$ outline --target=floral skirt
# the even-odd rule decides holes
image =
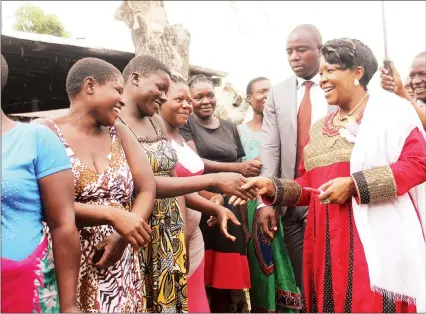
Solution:
[[[143,264],[145,276],[145,282],[147,301],[147,311],[153,313],[179,313],[188,312],[188,302],[187,279],[186,275],[187,269],[187,259],[184,235],[184,225],[176,197],[156,200],[154,206],[150,219],[150,226],[152,230],[151,237],[151,241],[145,249],[143,253]]]
[[[59,300],[58,291],[53,259],[52,246],[47,236],[43,235],[41,242],[31,255],[19,262],[3,258],[1,262],[1,313],[59,313]]]

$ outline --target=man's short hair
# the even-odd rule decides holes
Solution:
[[[420,58],[425,59],[426,59],[426,52],[422,52],[418,54],[414,59]]]
[[[298,25],[290,34],[289,37],[296,32],[300,30],[304,30],[311,34],[314,39],[316,39],[320,47],[321,45],[322,47],[322,37],[320,32],[316,26],[309,24],[300,24],[302,25]]]

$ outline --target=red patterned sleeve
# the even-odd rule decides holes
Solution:
[[[410,133],[405,142],[398,161],[388,166],[380,166],[365,171],[361,171],[351,174],[355,182],[357,193],[356,201],[360,204],[366,204],[389,200],[390,199],[405,194],[412,188],[426,181],[426,142],[421,132],[416,128]]]

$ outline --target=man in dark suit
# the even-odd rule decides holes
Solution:
[[[310,127],[314,122],[323,117],[333,110],[335,106],[328,106],[323,91],[319,85],[319,78],[320,49],[322,45],[322,39],[319,31],[314,25],[298,25],[288,37],[286,48],[289,63],[295,75],[279,83],[270,90],[264,112],[264,118],[261,141],[261,160],[263,164],[260,175],[268,177],[279,177],[285,179],[293,179],[298,177],[298,169],[303,153],[303,149],[308,137]],[[259,226],[264,234],[272,238],[277,224],[277,216],[281,215],[282,219],[285,240],[295,275],[297,285],[302,291],[302,270],[303,242],[307,213],[307,207],[286,208],[282,207],[272,208],[260,203],[258,207]]]

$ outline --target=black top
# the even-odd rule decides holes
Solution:
[[[179,132],[185,141],[194,141],[197,150],[200,157],[219,162],[237,162],[237,160],[245,156],[245,153],[235,124],[231,122],[220,119],[219,127],[215,129],[206,128],[196,123],[192,114],[187,123],[179,128]],[[241,226],[236,226],[229,220],[227,226],[228,232],[236,237],[236,241],[232,242],[222,235],[219,228],[213,228],[206,225],[210,215],[203,214],[200,223],[200,228],[203,235],[205,246],[205,250],[211,250],[224,253],[238,253],[241,255],[246,255],[245,237]],[[225,198],[225,206],[233,212],[241,222],[241,216],[237,208],[232,205],[228,204],[229,196]],[[221,193],[216,189],[208,189],[208,191],[216,193]],[[215,267],[229,267],[229,265],[218,265],[215,263]],[[241,274],[241,279],[245,274]]]
[[[214,129],[207,128],[202,126],[195,121],[193,115],[190,115],[187,123],[179,128],[179,132],[185,141],[194,141],[199,155],[200,157],[214,161],[221,162],[235,162],[246,155],[245,154],[235,123],[220,119],[220,123],[218,128]]]

